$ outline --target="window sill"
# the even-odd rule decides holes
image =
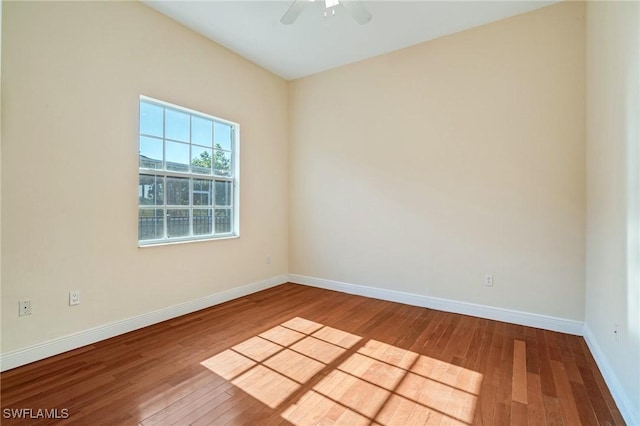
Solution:
[[[239,238],[239,235],[226,235],[228,236],[212,237],[198,238],[194,239],[182,240],[165,240],[157,242],[153,242],[145,243],[138,242],[138,248],[143,248],[163,246],[182,244],[194,243],[212,241],[224,240],[235,239]]]

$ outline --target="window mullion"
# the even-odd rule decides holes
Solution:
[[[163,121],[162,126],[162,135],[163,153],[163,157],[162,166],[163,170],[166,170],[166,141],[165,137],[166,133],[166,110],[164,107],[162,116]]]
[[[163,232],[162,239],[168,239],[168,234],[167,211],[167,181],[166,176],[163,176],[163,183],[162,187],[163,197],[162,201],[163,201],[161,208],[163,213]]]
[[[212,235],[216,235],[216,202],[215,204],[217,188],[216,190],[215,180],[213,183],[212,194],[211,205],[212,219],[211,217],[212,223],[212,232],[211,230]]]
[[[193,207],[193,179],[189,179],[189,231],[189,235],[192,236],[194,235],[193,228],[193,212],[194,214]]]

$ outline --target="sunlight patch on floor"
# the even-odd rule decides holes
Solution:
[[[384,425],[407,424],[471,424],[482,380],[482,374],[465,368],[374,340],[363,342],[360,336],[297,317],[246,340],[200,363],[268,406],[282,410],[282,417],[297,426],[323,424],[373,424]],[[320,372],[322,378],[305,392],[300,392],[300,388]],[[328,366],[342,356],[341,362]]]
[[[281,403],[290,395],[299,388],[299,384],[284,376],[275,372],[268,368],[261,365],[256,366],[232,381],[233,384],[267,405],[272,408],[276,408]]]

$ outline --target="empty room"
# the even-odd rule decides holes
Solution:
[[[640,425],[640,1],[420,1],[330,0],[234,1],[1,1],[0,276],[1,282],[0,423],[10,425],[444,425]]]

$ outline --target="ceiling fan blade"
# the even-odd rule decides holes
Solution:
[[[309,3],[309,0],[295,0],[280,20],[281,24],[289,25],[293,23],[298,17],[302,11],[306,8]]]
[[[340,2],[347,10],[356,21],[360,24],[365,24],[369,22],[372,18],[371,14],[360,0],[341,0]]]

